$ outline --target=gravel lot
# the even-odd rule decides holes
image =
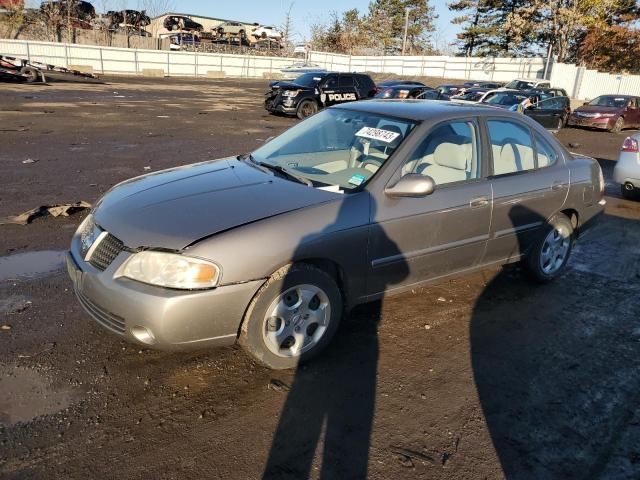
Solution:
[[[81,309],[58,262],[83,214],[63,218],[43,217],[26,226],[0,225],[0,477],[14,479],[261,478],[270,457],[269,478],[361,478],[390,479],[640,479],[640,203],[620,199],[618,186],[608,184],[606,216],[575,250],[567,274],[551,285],[535,286],[522,279],[516,267],[485,271],[358,308],[341,327],[333,344],[321,358],[295,372],[272,372],[254,363],[238,347],[178,354],[141,350],[100,329]],[[61,83],[45,85],[0,84],[0,218],[41,205],[85,200],[92,202],[118,181],[150,171],[248,151],[292,125],[296,120],[268,115],[261,107],[266,81],[110,78],[106,84]],[[608,182],[625,132],[618,135],[565,128],[557,137],[572,150],[599,158]],[[286,401],[279,442],[272,443]],[[308,476],[303,467],[306,461],[312,462]],[[364,405],[375,406],[372,416]]]

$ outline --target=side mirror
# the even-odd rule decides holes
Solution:
[[[385,194],[391,197],[422,197],[427,196],[433,193],[435,189],[435,181],[429,176],[417,174],[407,174],[399,179],[394,185],[385,187]]]

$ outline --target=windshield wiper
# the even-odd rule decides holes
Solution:
[[[312,187],[313,187],[313,182],[307,178],[302,176],[297,175],[288,170],[281,166],[276,164],[271,164],[266,162],[262,162],[257,160],[250,153],[238,157],[238,159],[243,160],[248,160],[257,166],[262,168],[264,170],[269,170],[277,173],[284,177],[306,185]]]

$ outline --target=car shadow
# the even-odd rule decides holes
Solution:
[[[519,480],[608,478],[606,472],[617,448],[626,448],[620,438],[631,421],[640,398],[637,392],[640,382],[637,372],[639,349],[636,341],[622,334],[629,325],[636,301],[627,289],[629,283],[621,281],[614,289],[611,279],[570,270],[551,284],[535,286],[515,273],[515,268],[504,268],[483,290],[475,304],[469,326],[471,360],[478,397],[492,442],[505,478]],[[615,478],[639,478],[640,468],[630,466],[625,475]],[[523,247],[529,239],[519,234],[518,241]],[[598,305],[596,312],[588,306],[593,304]],[[614,252],[600,252],[603,256]]]
[[[319,469],[319,478],[342,479],[367,479],[370,442],[374,410],[379,349],[378,344],[378,329],[382,308],[382,300],[377,300],[357,308],[343,320],[328,349],[312,362],[298,366],[289,392],[280,416],[263,475],[263,479],[306,479],[317,475]],[[395,275],[386,279],[386,286],[400,283],[408,274],[408,267],[397,246],[390,238],[386,237],[380,240],[388,245],[386,251],[399,256]],[[375,218],[374,198],[370,197],[370,218]],[[341,218],[346,212],[341,208],[335,221],[335,225],[342,225]],[[352,245],[352,248],[366,248],[366,245]],[[324,230],[333,231],[332,225],[328,225]],[[300,251],[305,243],[306,239],[300,243]],[[316,234],[308,238],[317,238]]]

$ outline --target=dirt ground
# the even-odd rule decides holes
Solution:
[[[522,278],[517,267],[489,270],[385,300],[378,317],[376,304],[357,308],[343,324],[325,355],[296,371],[271,372],[252,361],[237,347],[186,353],[160,353],[127,344],[94,323],[76,302],[60,257],[84,213],[65,218],[43,217],[26,226],[0,225],[0,477],[11,479],[179,479],[194,478],[259,479],[269,464],[268,478],[289,478],[456,479],[639,479],[640,467],[640,203],[620,199],[618,187],[610,183],[617,152],[625,135],[565,128],[557,136],[569,149],[599,158],[608,182],[606,216],[574,251],[567,273],[552,285],[535,286]],[[0,218],[41,205],[86,200],[92,203],[117,182],[146,172],[248,151],[293,124],[296,120],[268,115],[261,107],[265,81],[112,78],[104,85],[67,84],[35,85],[0,84]],[[313,458],[309,475],[301,465]],[[375,407],[365,419],[366,405]]]

